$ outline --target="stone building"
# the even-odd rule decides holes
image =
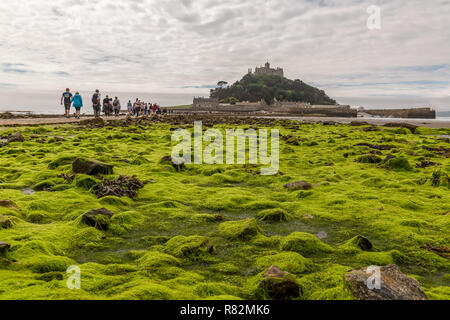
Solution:
[[[196,109],[203,109],[205,108],[210,109],[214,109],[218,107],[219,105],[219,99],[198,97],[195,97],[193,101],[193,108]]]
[[[256,67],[255,70],[254,75],[276,75],[282,77],[284,77],[284,70],[281,68],[275,68],[277,69],[271,68],[269,61],[264,65],[266,66]],[[249,73],[252,74],[252,69],[249,69]]]

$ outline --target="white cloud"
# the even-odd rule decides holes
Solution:
[[[332,96],[341,97],[411,96],[435,98],[449,97],[450,93],[450,37],[450,2],[442,0],[421,1],[417,0],[372,1],[346,0],[246,0],[213,1],[209,0],[76,0],[39,0],[29,1],[1,0],[0,5],[0,80],[2,90],[59,90],[68,86],[88,90],[98,87],[126,91],[181,92],[197,87],[202,88],[222,80],[232,82],[239,79],[247,70],[270,59],[274,65],[284,67],[288,77],[301,79],[319,86]],[[366,22],[369,16],[366,11],[369,5],[379,5],[382,10],[382,30],[367,30]],[[197,89],[206,93],[208,89]]]

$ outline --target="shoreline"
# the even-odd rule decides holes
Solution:
[[[433,129],[450,128],[450,120],[407,119],[375,118],[344,118],[322,117],[309,117],[287,116],[254,115],[250,116],[234,115],[230,114],[229,117],[270,118],[284,120],[292,120],[302,122],[334,122],[337,124],[349,124],[353,122],[365,122],[369,125],[375,125],[382,126],[391,123],[404,123]],[[82,120],[94,119],[94,115],[83,115],[80,120],[73,117],[68,119],[61,115],[32,115],[24,116],[16,115],[11,118],[2,118],[0,113],[0,127],[17,126],[53,125],[78,123]],[[126,119],[127,115],[122,115],[118,117],[101,117],[105,120],[115,120]],[[170,117],[172,115],[163,115],[166,117]],[[225,115],[221,114],[219,116],[223,117]]]

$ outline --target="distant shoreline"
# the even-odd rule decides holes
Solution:
[[[382,126],[391,123],[406,123],[417,126],[435,129],[450,128],[450,118],[436,119],[403,119],[381,118],[341,118],[319,117],[308,117],[286,116],[254,115],[250,116],[234,115],[228,115],[231,117],[269,118],[291,120],[303,122],[334,122],[337,124],[349,124],[353,122],[364,122],[370,125],[375,125]],[[0,127],[15,126],[37,126],[42,125],[75,124],[80,122],[72,116],[69,120],[61,115],[30,114],[21,116],[17,115],[11,118],[4,118],[5,113],[0,113]],[[102,117],[107,120],[121,119],[125,119],[126,115],[122,115],[119,117]],[[82,115],[82,119],[92,119],[94,115]],[[170,117],[170,115],[165,115],[166,117]],[[220,117],[225,115],[216,115]]]

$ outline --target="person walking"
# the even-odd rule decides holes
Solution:
[[[65,92],[62,95],[61,100],[61,104],[62,106],[64,101],[65,113],[65,117],[70,118],[71,99],[73,95],[72,94],[69,88],[67,88]]]
[[[71,102],[72,104],[73,102],[73,106],[76,110],[75,117],[78,119],[80,119],[80,115],[81,109],[83,106],[83,101],[81,95],[77,91],[76,94],[72,97]]]
[[[120,101],[118,98],[119,97],[115,97],[113,104],[114,110],[114,114],[116,117],[119,116],[121,110],[121,106]]]
[[[135,103],[134,106],[134,110],[136,117],[139,117],[140,115],[141,108],[141,104],[138,98],[137,98]]]
[[[111,115],[112,106],[111,105],[111,100],[107,94],[105,98],[103,101],[103,111],[105,116],[108,117]]]
[[[131,116],[133,113],[133,105],[130,99],[127,106],[128,114],[129,115]]]
[[[94,114],[96,118],[100,117],[101,105],[101,95],[98,89],[97,89],[95,93],[93,95],[92,99]]]

